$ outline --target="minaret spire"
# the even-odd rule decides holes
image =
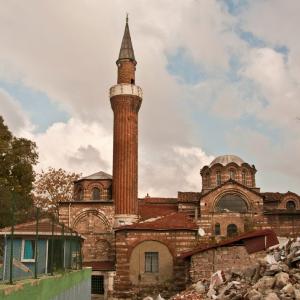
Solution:
[[[117,84],[110,88],[110,100],[112,109],[114,113],[114,127],[113,150],[113,198],[115,205],[115,227],[133,223],[138,220],[138,114],[142,101],[142,89],[135,84],[135,77],[136,63],[129,30],[128,21],[128,15],[127,15],[124,35],[122,41],[119,57],[117,61],[118,73]]]
[[[135,63],[136,65],[135,55],[134,57],[134,52],[131,39],[129,27],[128,22],[128,13],[126,16],[126,22],[125,29],[122,41],[118,59],[117,61],[117,65],[121,60],[129,60]]]

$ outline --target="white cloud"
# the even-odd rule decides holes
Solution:
[[[179,189],[200,189],[199,168],[212,157],[202,152],[206,142],[202,140],[200,146],[195,129],[190,127],[192,117],[188,108],[193,105],[199,111],[212,113],[221,118],[238,121],[244,114],[250,114],[267,127],[281,130],[283,147],[274,152],[272,143],[265,143],[265,151],[252,151],[255,161],[270,161],[260,165],[268,171],[278,168],[277,173],[295,175],[294,170],[299,162],[299,127],[296,118],[299,114],[300,46],[297,29],[299,25],[299,1],[289,1],[289,5],[281,1],[252,1],[242,16],[231,16],[221,5],[219,1],[206,0],[202,1],[180,0],[151,1],[147,0],[102,2],[96,1],[67,0],[62,2],[30,0],[22,2],[15,0],[6,1],[0,0],[0,79],[10,81],[21,81],[23,85],[45,93],[51,101],[67,110],[72,117],[67,123],[55,123],[44,133],[32,135],[40,149],[40,167],[61,167],[86,174],[103,169],[110,172],[112,160],[112,114],[108,97],[108,88],[116,82],[116,60],[124,28],[125,12],[129,12],[131,33],[137,61],[137,84],[143,88],[145,94],[139,116],[140,154],[140,191],[167,195]],[[166,71],[167,55],[175,52],[179,47],[184,47],[195,63],[200,63],[209,74],[207,80],[194,86],[181,85]],[[31,125],[16,101],[5,95],[6,106],[0,108],[14,132],[24,127],[28,135]],[[233,28],[238,25],[268,41],[271,45],[261,48],[252,48],[237,36]],[[230,70],[230,60],[233,55],[240,59],[243,67],[238,74],[239,80],[232,82],[225,78]],[[286,45],[290,51],[287,56],[275,51],[271,47]],[[285,159],[285,152],[295,161],[290,171],[290,165],[277,163]],[[237,133],[231,138],[237,140],[236,153],[245,148]],[[267,134],[257,133],[268,140]],[[257,135],[251,141],[260,141]],[[274,178],[274,191],[278,187]]]
[[[0,115],[2,115],[5,123],[11,131],[13,131],[15,135],[29,137],[29,132],[33,129],[33,125],[31,124],[29,119],[22,110],[22,109],[18,102],[12,97],[4,90],[0,88],[0,106],[1,108]]]

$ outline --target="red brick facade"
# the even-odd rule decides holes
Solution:
[[[110,290],[105,294],[116,299],[134,299],[158,289],[166,295],[185,287],[185,262],[178,256],[181,252],[190,250],[197,246],[225,239],[230,236],[256,229],[273,228],[279,236],[295,236],[300,234],[300,197],[296,194],[289,192],[285,194],[275,193],[261,193],[255,182],[256,168],[233,155],[219,156],[208,166],[201,169],[202,185],[201,192],[178,192],[178,198],[146,198],[138,200],[138,113],[142,100],[142,90],[135,85],[135,71],[136,65],[130,36],[127,22],[118,61],[118,84],[110,89],[110,101],[114,116],[113,169],[113,177],[100,171],[74,183],[74,201],[61,203],[59,213],[60,221],[76,230],[86,238],[83,249],[83,261],[97,267],[96,272],[104,272],[116,270],[114,281],[114,293]],[[155,274],[146,274],[146,266],[139,276],[139,284],[133,283],[130,264],[134,250],[144,242],[153,242],[153,249],[148,250],[156,257]],[[251,258],[246,255],[243,248],[234,248],[228,249],[223,248],[219,254],[223,260],[217,261],[218,269],[235,264],[239,267],[242,260],[251,263]],[[195,257],[191,269],[191,276],[193,281],[199,280],[193,272],[193,268],[205,268],[207,272],[202,276],[207,276],[213,271],[210,267],[211,253]],[[158,254],[167,255],[171,254],[172,281],[167,284],[159,279],[162,266]],[[236,261],[226,256],[229,251],[236,253]],[[99,270],[103,265],[110,266],[111,270]],[[146,260],[147,249],[143,249],[142,258]],[[113,272],[109,272],[108,281],[111,282]],[[167,275],[170,270],[165,270]]]

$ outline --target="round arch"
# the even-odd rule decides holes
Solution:
[[[158,240],[145,240],[136,244],[132,250],[130,255],[129,264],[130,268],[129,269],[130,279],[133,284],[146,283],[146,284],[164,282],[173,278],[173,264],[174,266],[173,256],[168,246],[164,243]]]
[[[225,191],[227,192],[221,194],[215,199],[214,203],[214,207],[213,207],[215,212],[234,212],[245,213],[251,210],[251,206],[249,202],[245,196],[241,193],[239,191],[233,190],[229,190],[231,191]]]
[[[105,228],[105,230],[111,230],[111,225],[105,215],[105,214],[97,210],[93,209],[85,209],[82,211],[74,217],[74,219],[72,223],[72,228],[76,228],[77,225],[84,219],[88,217],[93,216],[99,219],[103,224]]]

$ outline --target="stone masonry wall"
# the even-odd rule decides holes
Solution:
[[[219,270],[223,270],[223,271],[236,269],[239,270],[244,269],[252,265],[256,262],[259,257],[264,257],[266,252],[262,251],[254,254],[248,254],[244,246],[232,246],[230,247],[223,247],[212,249],[202,252],[195,254],[191,257],[189,274],[191,283],[194,283],[200,280],[209,279],[211,275],[215,272]]]
[[[114,288],[115,292],[114,297],[116,299],[135,299],[133,295],[137,295],[137,299],[143,297],[142,292],[138,286],[133,286],[130,280],[129,264],[130,262],[131,253],[135,246],[144,241],[159,241],[168,247],[173,258],[173,281],[176,285],[175,290],[181,290],[185,288],[185,262],[177,258],[177,254],[194,248],[197,244],[196,232],[183,230],[179,231],[124,231],[116,231],[116,275],[114,283]],[[153,283],[148,286],[148,288],[156,288]],[[147,290],[145,283],[143,286],[143,291]]]
[[[92,201],[88,202],[84,201],[77,202],[61,203],[59,211],[59,221],[72,228],[81,234],[86,238],[83,244],[83,261],[113,261],[115,258],[115,248],[113,228],[114,216],[114,207],[113,203],[108,202]]]

